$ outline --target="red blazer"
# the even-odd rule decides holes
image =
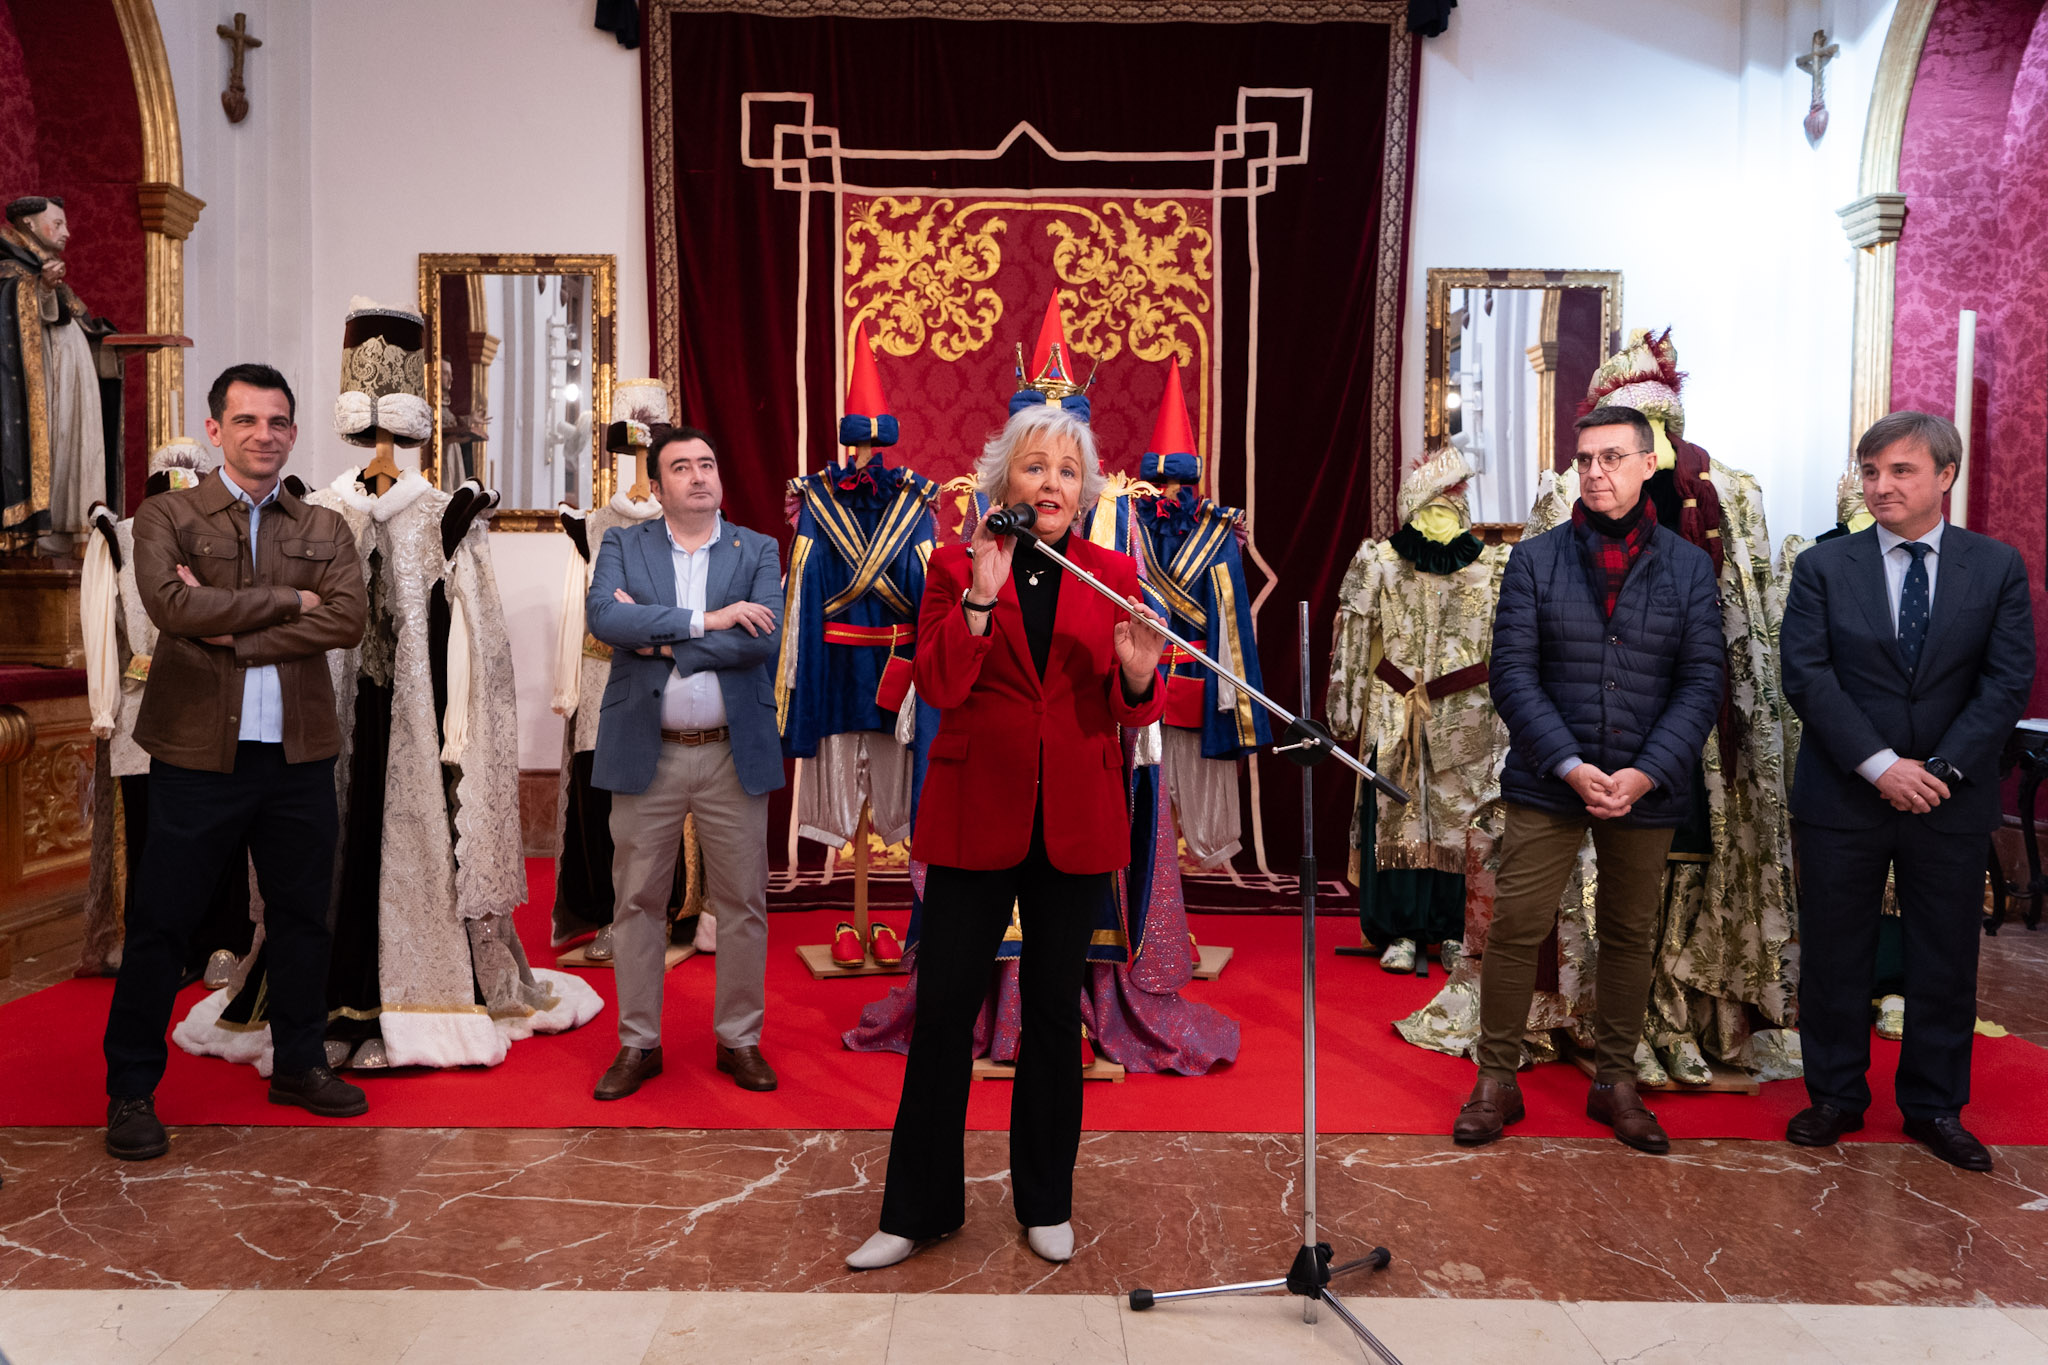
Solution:
[[[912,857],[927,863],[973,870],[996,870],[1021,864],[1029,851],[1041,771],[1051,790],[1045,802],[1044,835],[1048,858],[1063,873],[1090,874],[1118,870],[1130,862],[1130,831],[1118,726],[1140,727],[1161,718],[1167,689],[1155,681],[1149,700],[1133,708],[1124,701],[1114,646],[1114,625],[1124,615],[1084,583],[1062,583],[1044,680],[1033,666],[1014,584],[1005,581],[987,635],[973,635],[960,604],[972,574],[964,545],[938,548],[928,564],[913,673],[918,694],[941,712],[941,729],[932,744],[912,844]],[[1133,562],[1076,536],[1070,538],[1067,556],[1122,595],[1138,594]],[[1021,544],[1017,554],[1037,554]]]

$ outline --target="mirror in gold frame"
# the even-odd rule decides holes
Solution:
[[[428,401],[438,415],[435,433],[421,453],[421,469],[437,486],[452,490],[470,477],[499,492],[502,506],[491,524],[496,531],[555,530],[558,502],[589,508],[610,495],[611,465],[601,457],[603,425],[614,379],[616,258],[608,254],[422,254],[419,259],[419,303],[426,320]]]
[[[1464,451],[1477,472],[1467,495],[1474,522],[1479,528],[1521,527],[1533,502],[1539,477],[1576,449],[1571,425],[1596,367],[1622,345],[1622,277],[1619,271],[1432,268],[1427,275],[1424,438],[1426,450],[1450,444]]]

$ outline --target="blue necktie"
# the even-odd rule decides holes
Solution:
[[[1903,661],[1909,675],[1916,669],[1925,642],[1929,619],[1929,581],[1924,559],[1932,547],[1916,541],[1904,543],[1898,547],[1911,555],[1913,560],[1904,577],[1898,612],[1897,639]]]

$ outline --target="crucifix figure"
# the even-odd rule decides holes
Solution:
[[[1839,54],[1839,45],[1828,42],[1825,30],[1816,30],[1809,51],[1796,59],[1795,65],[1813,78],[1810,107],[1803,124],[1810,145],[1817,145],[1827,128],[1829,116],[1825,104],[1825,65]]]
[[[231,45],[232,62],[228,85],[221,97],[223,107],[231,124],[237,124],[245,118],[249,109],[243,75],[246,51],[262,46],[261,41],[246,31],[246,14],[238,12],[234,17],[234,26],[217,25],[217,34]]]

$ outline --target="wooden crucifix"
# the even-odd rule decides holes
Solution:
[[[1825,104],[1825,65],[1839,54],[1839,46],[1828,42],[1825,30],[1816,30],[1809,51],[1795,60],[1795,65],[1810,75],[1812,80],[1810,107],[1803,124],[1810,145],[1817,145],[1827,128],[1829,116]]]
[[[248,33],[246,27],[246,13],[237,12],[234,17],[234,26],[217,25],[217,34],[231,45],[232,61],[228,85],[220,97],[230,124],[239,124],[247,115],[249,107],[244,80],[244,64],[246,51],[262,46],[261,40]]]

